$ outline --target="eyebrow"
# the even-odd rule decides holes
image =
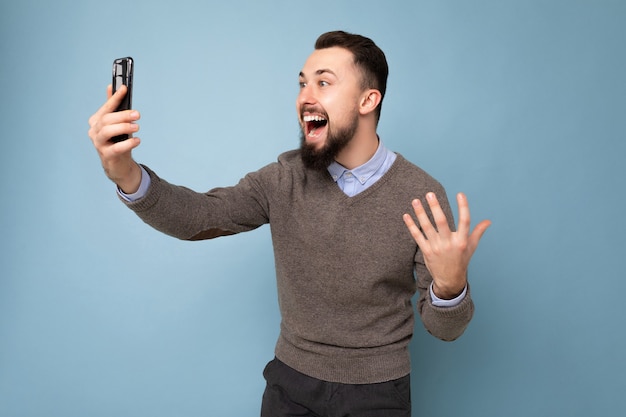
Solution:
[[[328,69],[320,69],[316,71],[315,72],[316,77],[325,73],[328,73],[336,77],[337,77],[335,73],[332,70]],[[302,71],[300,71],[299,76],[299,77],[303,78],[307,78],[306,77]]]

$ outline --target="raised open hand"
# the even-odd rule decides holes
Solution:
[[[403,219],[411,234],[422,251],[425,263],[433,278],[433,290],[436,296],[443,299],[451,299],[461,294],[467,283],[467,272],[470,260],[474,253],[483,234],[492,223],[488,220],[481,221],[470,234],[470,211],[466,196],[462,193],[457,194],[457,202],[459,210],[459,218],[457,231],[453,232],[450,228],[446,217],[434,193],[428,193],[426,196],[434,221],[433,225],[419,199],[413,200],[412,204],[418,223],[417,225],[410,214],[404,214]]]

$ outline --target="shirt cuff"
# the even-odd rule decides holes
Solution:
[[[447,300],[441,299],[435,295],[433,289],[433,283],[431,283],[429,290],[432,302],[433,305],[439,307],[453,307],[458,305],[463,300],[467,293],[467,284],[460,295],[453,299]]]
[[[124,200],[128,202],[133,202],[138,200],[142,198],[146,195],[151,182],[150,177],[144,167],[140,165],[141,173],[141,181],[140,185],[138,189],[135,193],[129,194],[124,193],[118,186],[117,192],[120,197]]]

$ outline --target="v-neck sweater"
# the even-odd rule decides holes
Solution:
[[[411,299],[418,290],[417,309],[424,325],[431,334],[443,340],[454,340],[462,334],[471,319],[474,307],[469,292],[459,305],[445,308],[434,306],[427,293],[432,279],[424,263],[421,251],[405,226],[402,217],[404,213],[412,213],[411,201],[419,197],[427,208],[425,194],[434,191],[453,228],[454,222],[444,189],[433,177],[398,154],[390,169],[373,185],[351,198],[341,191],[328,172],[306,169],[297,150],[281,153],[277,161],[245,176],[236,186],[216,188],[203,194],[169,183],[144,166],[152,179],[147,194],[135,202],[125,202],[140,218],[158,230],[183,240],[207,239],[249,231],[269,222],[274,251],[278,297],[281,316],[280,332],[275,351],[277,358],[298,371],[315,378],[332,382],[356,384],[384,382],[402,377],[410,372],[409,342],[413,334],[414,312]]]

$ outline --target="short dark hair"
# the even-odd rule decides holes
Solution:
[[[362,72],[362,86],[364,89],[371,88],[377,89],[381,94],[381,101],[376,111],[377,120],[379,119],[382,105],[382,100],[385,96],[388,73],[388,65],[383,51],[370,39],[361,35],[353,34],[342,31],[333,31],[322,34],[317,40],[315,44],[315,49],[325,49],[333,47],[340,47],[348,50],[354,55],[354,63]]]

